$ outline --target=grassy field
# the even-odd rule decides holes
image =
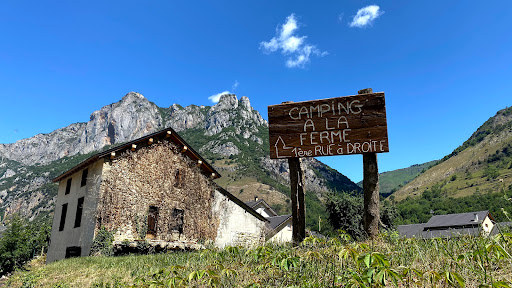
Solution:
[[[512,234],[505,233],[492,237],[467,237],[448,239],[419,240],[398,238],[397,233],[385,233],[373,241],[355,242],[348,240],[346,234],[327,240],[308,237],[299,247],[266,245],[248,249],[229,247],[223,250],[209,249],[197,252],[177,252],[165,254],[113,257],[86,257],[63,260],[44,266],[44,258],[36,259],[27,267],[27,271],[18,271],[3,283],[7,287],[512,287]]]
[[[396,192],[392,194],[397,201],[401,201],[408,196],[419,196],[426,190],[437,184],[442,186],[447,195],[454,198],[468,196],[477,193],[491,193],[498,192],[512,186],[512,160],[511,156],[505,156],[511,154],[509,148],[512,142],[512,136],[505,132],[503,136],[489,137],[474,146],[470,146],[456,155],[434,166],[423,173]],[[485,175],[485,171],[488,166],[496,167],[496,177],[491,177]],[[491,161],[496,154],[502,157],[495,161]],[[506,149],[507,154],[497,153]]]
[[[437,162],[437,160],[432,161],[421,164],[413,165],[409,167],[386,172],[380,173],[379,176],[379,192],[386,197],[411,181],[426,170],[427,170]],[[362,188],[362,181],[356,183]]]

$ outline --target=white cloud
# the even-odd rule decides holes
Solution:
[[[304,47],[304,49],[303,53],[296,55],[295,59],[288,59],[286,62],[286,66],[290,68],[301,67],[305,65],[309,60],[309,55],[310,55],[313,48],[312,46],[308,46],[308,45]]]
[[[220,93],[212,95],[211,96],[207,98],[213,102],[211,103],[218,103],[219,101],[221,96],[227,94],[232,94],[228,91],[225,91]]]
[[[232,86],[232,91],[234,92],[239,85],[239,83],[236,79],[235,82]]]
[[[315,45],[307,44],[306,41],[307,36],[296,36],[295,34],[299,27],[294,14],[292,14],[286,18],[286,22],[276,29],[276,36],[267,42],[264,41],[260,43],[260,49],[262,49],[264,53],[270,53],[281,50],[281,53],[288,56],[288,58],[285,63],[287,67],[292,68],[300,67],[301,68],[310,61],[310,55],[323,56],[327,55],[328,53],[324,51],[320,51]]]
[[[276,38],[272,38],[269,42],[261,42],[260,44],[260,48],[263,47],[264,52],[269,53],[276,51],[279,47],[279,45]]]
[[[282,24],[282,28],[280,36],[281,39],[285,39],[290,37],[298,27],[295,17],[296,16],[292,13],[291,15],[287,17],[287,21],[283,26]]]
[[[297,51],[303,43],[305,37],[297,37],[293,36],[286,39],[282,42],[282,48],[284,52],[289,52],[291,53]]]
[[[342,21],[344,17],[344,13],[340,13],[338,16],[338,20],[341,22]]]
[[[357,13],[354,17],[352,21],[349,25],[351,27],[357,27],[361,28],[372,24],[374,20],[384,13],[380,11],[380,7],[376,5],[370,5],[363,8],[359,9]]]

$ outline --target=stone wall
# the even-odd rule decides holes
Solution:
[[[150,206],[158,207],[158,212],[155,239],[167,241],[182,241],[215,240],[219,221],[212,209],[214,193],[210,180],[202,172],[195,162],[180,152],[181,148],[171,142],[164,141],[134,151],[128,151],[106,164],[103,175],[97,212],[97,228],[103,226],[111,231],[115,231],[115,241],[145,239],[148,226],[148,212]],[[175,229],[178,219],[172,215],[174,209],[183,210],[183,230],[181,234]]]

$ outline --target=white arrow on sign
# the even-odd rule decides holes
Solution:
[[[281,136],[279,136],[274,146],[275,146],[276,152],[276,158],[286,158],[286,156],[279,156],[279,154],[278,143],[281,142],[282,144],[282,149],[284,150],[288,149],[292,149],[294,147],[287,147],[284,141]]]

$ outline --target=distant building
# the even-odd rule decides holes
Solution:
[[[267,241],[279,243],[290,242],[292,241],[292,215],[279,215],[262,199],[258,199],[258,197],[255,197],[254,201],[245,202],[245,204],[253,209],[258,213],[264,217],[269,221],[268,225],[269,229],[266,237]]]
[[[219,173],[195,151],[173,130],[168,128],[96,154],[54,179],[59,185],[48,253],[47,262],[75,256],[89,256],[94,238],[101,226],[114,233],[116,243],[137,243],[142,240],[161,248],[173,248],[192,249],[201,243],[210,241],[220,248],[229,245],[251,245],[263,243],[271,222],[212,181],[220,176]]]
[[[500,225],[496,223],[489,211],[477,211],[479,212],[474,212],[440,215],[433,215],[427,223],[403,225],[399,225],[397,228],[400,236],[408,238],[422,238],[426,239],[439,237],[446,238],[455,237],[465,235],[479,236],[480,235],[492,235],[497,233]]]

